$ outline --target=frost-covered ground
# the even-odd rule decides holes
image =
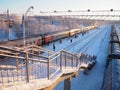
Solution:
[[[3,42],[8,41],[8,33],[4,30],[0,30],[0,42]],[[16,33],[15,32],[11,30],[10,33],[9,39],[11,40],[16,39],[17,39]]]
[[[64,49],[72,53],[76,52],[79,53],[81,52],[92,55],[97,55],[97,63],[94,68],[90,71],[89,72],[88,76],[83,75],[81,71],[79,72],[78,77],[71,80],[71,89],[74,90],[99,90],[101,89],[102,81],[104,73],[104,69],[105,61],[107,55],[107,51],[110,31],[110,25],[104,25],[97,29],[90,31],[84,35],[80,34],[77,38],[73,37],[64,39],[62,39],[62,43],[61,43],[58,41],[54,42],[49,44],[49,45],[50,46],[46,45],[43,47],[48,48],[48,49],[53,50],[53,43],[54,43],[56,48],[55,51],[61,51],[59,50]],[[63,90],[63,80],[62,82],[58,84],[55,88],[55,90]],[[72,43],[71,41],[72,38]]]
[[[70,44],[76,43],[74,42],[79,41],[74,45],[72,46],[74,47],[69,48],[68,52],[69,51],[72,52],[76,52],[78,48],[79,49],[84,53],[86,53],[92,55],[97,55],[97,63],[94,68],[90,71],[89,70],[89,74],[87,76],[85,75],[80,71],[77,78],[73,78],[71,81],[71,90],[100,90],[101,88],[104,72],[105,62],[108,51],[108,45],[111,28],[109,27],[112,25],[106,25],[101,27],[97,30],[90,31],[90,32],[84,35],[85,36],[79,35],[79,37],[78,38],[74,38],[72,43],[71,43],[69,39],[66,39],[62,40],[62,44],[58,44],[60,43],[58,42],[55,43],[56,47],[56,51],[58,51],[63,48],[66,49]],[[63,90],[63,83],[64,85],[63,81],[57,85],[54,89],[55,90]],[[52,42],[50,46],[44,46],[47,48],[52,49]],[[87,47],[84,47],[85,46]]]
[[[97,38],[99,39],[95,42],[94,43],[91,47],[92,48],[90,48],[86,51],[85,52],[89,54],[93,54],[97,55],[97,63],[94,68],[90,71],[89,70],[89,74],[86,76],[84,75],[80,72],[79,71],[78,77],[73,79],[72,82],[71,87],[72,85],[71,90],[101,90],[102,82],[104,73],[105,63],[106,58],[108,51],[107,53],[108,49],[109,38],[110,32],[110,28],[108,28],[110,27],[106,28],[106,31],[101,35],[102,36]]]
[[[75,52],[77,52],[78,48],[79,49],[81,48],[78,46],[82,46],[87,43],[91,40],[91,42],[94,38],[95,36],[96,38],[96,33],[97,33],[101,32],[102,34],[102,31],[98,29],[93,29],[95,30],[90,31],[83,35],[81,34],[79,34],[77,38],[73,37],[62,39],[62,43],[61,43],[58,41],[48,44],[50,45],[46,45],[43,47],[51,50],[53,50],[53,43],[54,43],[56,48],[55,51],[58,51],[62,49],[66,50],[72,53]],[[105,24],[104,26],[100,26],[101,30],[102,29],[106,28]],[[72,39],[72,43],[71,41]]]
[[[2,30],[0,30],[0,42],[3,41],[7,41],[8,40],[8,36],[6,32]]]

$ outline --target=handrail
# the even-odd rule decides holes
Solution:
[[[0,64],[0,68],[9,68],[12,69],[10,68],[15,69],[18,67],[7,65],[9,66],[1,65]]]
[[[77,56],[67,51],[63,50],[61,50],[61,51],[73,56],[77,57]]]
[[[52,55],[48,57],[51,58],[61,53],[59,52],[55,53]]]
[[[0,53],[3,53],[15,55],[17,53],[13,53],[10,51],[0,50]]]
[[[4,46],[0,46],[0,49],[1,47],[4,51],[4,49],[7,50],[12,51],[11,52],[11,53],[15,52],[16,53],[17,52],[22,53],[26,53],[26,51],[22,51],[16,50],[13,48],[9,48]],[[40,57],[48,59],[48,57],[40,55],[38,55],[28,52],[28,54],[29,54]],[[49,51],[51,52],[50,49]],[[39,47],[39,49],[40,49],[40,48]],[[43,49],[43,51],[44,51],[44,50]],[[8,52],[9,51],[7,51],[7,52]]]
[[[40,55],[38,55],[31,53],[27,53],[30,55],[31,55],[43,58],[48,59],[48,57]]]
[[[57,57],[61,55],[59,54],[58,54],[53,58],[49,60],[52,61]]]
[[[16,56],[8,55],[4,54],[0,54],[0,56],[3,56],[11,58],[19,59],[26,60],[24,59],[26,58],[22,57],[18,56],[20,57]]]
[[[35,56],[48,59],[48,57],[40,55],[38,55],[31,53],[29,53],[27,54]],[[17,54],[12,52],[0,50],[0,52],[1,52],[5,53],[14,55]],[[8,55],[7,57],[9,57]],[[24,51],[24,53],[25,53],[25,52]],[[2,54],[1,53],[1,55],[2,55]],[[5,56],[5,55],[4,54],[4,56]]]
[[[35,45],[33,45],[33,49],[35,47],[36,48],[43,49],[43,50],[51,52],[52,54],[55,53],[57,52],[55,52],[45,48],[40,47],[42,46],[39,47]]]
[[[14,52],[18,52],[25,53],[27,51],[23,51],[15,50],[15,48],[10,48],[3,46],[0,45],[0,48],[9,50]],[[54,54],[56,52],[52,51],[39,47],[36,48],[43,49],[43,51],[47,51],[47,53],[50,52],[48,53]],[[20,49],[20,48],[19,47],[19,49]]]
[[[14,50],[14,49],[2,46],[0,46],[2,48],[1,52],[2,51],[4,52],[0,53],[0,56],[9,57],[5,62],[5,65],[4,66],[0,65],[0,74],[2,77],[2,73],[5,73],[5,76],[0,78],[3,78],[1,79],[8,78],[9,78],[9,74],[10,72],[12,79],[13,77],[13,82],[20,78],[17,76],[21,76],[21,79],[24,75],[25,79],[23,80],[22,78],[21,81],[27,80],[25,81],[29,82],[31,80],[43,78],[48,78],[48,80],[52,78],[57,73],[60,71],[63,71],[63,69],[67,69],[69,67],[71,69],[73,69],[75,66],[78,70],[80,63],[78,61],[79,55],[73,54],[67,51],[63,50],[62,50],[58,52],[54,52],[52,55],[48,56],[42,56],[38,51],[37,55],[33,50],[33,52],[29,52]],[[29,48],[26,48],[26,50],[30,48],[32,50],[34,48],[39,50],[41,47],[36,46],[32,45],[33,46],[29,46]],[[12,62],[8,63],[9,59],[9,58],[13,58],[14,62]],[[15,53],[17,54],[15,55],[13,55],[9,53]],[[8,79],[6,83],[9,83],[9,79]],[[17,53],[15,52],[20,52],[19,54]],[[1,82],[0,82],[1,85],[3,83]],[[9,52],[8,53],[4,53],[7,52]],[[51,52],[50,49],[49,51]],[[2,61],[3,62],[4,64],[4,61]],[[5,68],[5,72],[4,70]],[[14,79],[15,78],[17,79]]]
[[[13,56],[4,54],[0,54],[0,56],[5,56],[6,57],[18,59],[22,60],[26,60],[26,58],[25,57],[17,56]],[[47,63],[49,61],[35,59],[29,58],[27,58],[31,61],[34,61]]]
[[[0,49],[9,50],[15,52],[25,53],[25,51],[23,51],[15,50],[14,48],[10,48],[3,46],[0,45]]]
[[[27,58],[31,61],[40,62],[44,63],[48,63],[48,60],[41,60],[29,58]]]
[[[47,51],[43,49],[39,49],[33,48],[34,50],[38,50],[43,52],[46,53],[54,54],[56,52]]]

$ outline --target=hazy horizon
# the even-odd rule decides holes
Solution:
[[[20,1],[14,0],[0,0],[0,13],[2,13],[6,12],[7,9],[9,9],[10,13],[21,14],[21,15],[25,13],[26,11],[31,5],[34,6],[33,14],[38,15],[40,14],[40,11],[55,11],[53,10],[61,11],[74,10],[72,11],[79,10],[88,10],[86,9],[95,10],[108,10],[112,9],[114,10],[118,10],[120,9],[119,2],[120,4],[120,0],[113,0],[115,1],[109,0],[88,0],[90,1],[86,0],[43,0],[45,1],[41,0],[18,0]]]

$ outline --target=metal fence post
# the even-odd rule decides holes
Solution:
[[[66,52],[65,54],[65,69],[66,67]]]
[[[48,58],[50,55],[49,54],[49,50],[48,53]]]
[[[32,46],[32,60],[34,57],[33,53],[34,55],[34,50]]]
[[[29,82],[29,77],[30,79],[29,74],[29,61],[28,56],[28,52],[26,52],[26,70],[27,78],[27,82]]]
[[[74,55],[71,56],[73,56],[72,61],[72,67],[73,69],[73,65]]]
[[[16,66],[18,72],[18,58],[16,58]],[[18,56],[18,53],[16,53],[16,56]]]
[[[16,58],[16,62],[17,74],[17,80],[18,78],[18,58]],[[16,56],[18,56],[18,53],[16,53]]]
[[[78,57],[76,55],[76,68],[78,64]]]
[[[56,58],[56,66],[58,62],[57,61],[57,57]],[[57,56],[57,53],[56,55]]]
[[[48,62],[47,66],[48,64],[47,68],[48,67],[47,71],[48,77],[49,80],[50,78],[50,58],[48,58]]]
[[[60,51],[60,70],[62,70],[62,51]]]

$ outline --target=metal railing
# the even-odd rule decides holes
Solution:
[[[57,77],[55,76],[61,73],[65,70],[67,69],[69,72],[69,69],[74,69],[79,68],[78,65],[80,62],[80,56],[78,57],[77,55],[69,53],[69,52],[62,50],[60,52],[56,53],[52,51],[48,50],[42,50],[42,54],[38,52],[40,52],[41,47],[36,47],[35,49],[35,46],[31,48],[30,47],[23,50],[20,50],[20,48],[18,52],[18,48],[16,49],[6,47],[2,46],[0,46],[0,56],[4,57],[2,58],[4,59],[0,60],[0,86],[15,84],[27,82],[31,82],[32,80],[43,79],[49,79]],[[48,56],[44,55],[47,51],[49,54]],[[8,58],[5,58],[6,57]]]

